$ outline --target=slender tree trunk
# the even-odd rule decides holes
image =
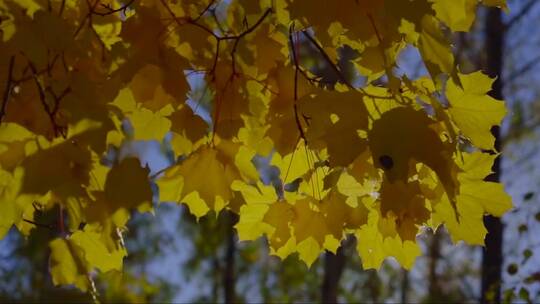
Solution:
[[[212,295],[211,302],[216,303],[217,303],[218,299],[219,299],[220,281],[221,268],[220,265],[219,258],[216,254],[216,256],[213,256],[212,261],[213,270],[212,275]]]
[[[441,230],[437,229],[432,235],[431,240],[429,251],[429,297],[430,301],[440,301],[442,298],[442,293],[437,272],[437,266],[440,256]]]
[[[370,299],[372,303],[380,303],[381,301],[381,296],[382,286],[378,271],[373,269],[368,272],[367,290],[368,288],[370,295]]]
[[[501,293],[501,279],[503,258],[502,255],[502,244],[503,226],[500,219],[492,216],[485,216],[484,223],[488,231],[485,241],[486,245],[483,251],[482,276],[482,286],[481,303],[500,303]],[[502,84],[503,56],[505,39],[504,34],[504,25],[502,19],[501,10],[496,8],[488,8],[487,15],[485,21],[485,49],[487,53],[486,64],[485,70],[490,77],[497,77],[490,95],[497,99],[503,99]],[[500,155],[495,161],[493,168],[494,173],[485,179],[489,181],[499,182],[501,173],[500,162]],[[493,127],[492,132],[496,139],[495,148],[498,153],[500,150],[500,129],[497,127]]]
[[[401,299],[401,303],[406,303],[410,302],[408,300],[409,280],[409,274],[408,270],[404,269],[402,269],[401,274],[402,272],[401,291],[400,297]]]
[[[227,228],[226,234],[227,240],[226,238],[227,246],[225,256],[225,266],[223,281],[224,295],[225,299],[225,303],[236,303],[235,287],[236,283],[235,270],[236,240],[234,230],[234,226],[238,220],[238,216],[230,211],[226,216],[226,230]]]
[[[346,242],[345,241],[337,251],[335,255],[332,253],[327,251],[325,254],[324,265],[324,275],[322,287],[321,293],[322,303],[337,303],[337,299],[339,286],[339,281],[341,277],[344,267],[345,263],[345,259],[344,248]]]
[[[355,238],[350,235],[347,239],[343,240],[335,255],[330,252],[325,252],[325,259],[323,283],[321,287],[321,298],[323,303],[337,303],[337,299],[339,291],[339,282],[346,264],[347,258],[347,251],[355,246]]]

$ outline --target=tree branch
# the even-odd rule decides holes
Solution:
[[[49,229],[54,231],[55,229],[56,231],[56,227],[54,225],[50,224],[44,224],[36,222],[31,220],[25,219],[23,217],[23,221],[30,224],[35,225],[33,226]]]
[[[231,49],[232,67],[233,73],[236,73],[236,64],[235,55],[240,39],[241,39],[248,34],[254,31],[263,21],[272,11],[272,9],[268,8],[264,13],[256,22],[256,23],[235,37],[230,39],[235,39],[235,41],[232,50]]]
[[[98,12],[94,10],[92,10],[92,14],[100,16],[106,16],[111,15],[118,12],[122,12],[125,13],[126,9],[130,6],[136,1],[134,0],[130,0],[129,2],[123,5],[119,8],[117,9],[113,9],[110,5],[102,4],[100,5],[104,8],[107,9],[107,12]]]
[[[312,45],[316,47],[319,52],[327,62],[334,71],[338,77],[341,82],[345,84],[350,88],[354,88],[352,85],[345,77],[334,62],[333,62],[329,56],[324,50],[312,36],[308,34],[306,30],[303,30],[302,33],[312,44]]]
[[[294,102],[293,106],[295,118],[295,122],[299,131],[301,137],[307,145],[307,139],[305,135],[304,131],[299,118],[298,111],[297,103],[298,97],[297,89],[298,83],[298,77],[299,65],[296,50],[295,44],[292,35],[294,31],[294,22],[289,29],[289,41],[293,57],[294,67],[295,65],[294,84]]]
[[[71,92],[71,88],[69,86],[58,96],[55,94],[50,86],[44,87],[41,83],[38,78],[37,70],[34,65],[30,61],[29,66],[33,74],[33,78],[38,91],[39,97],[45,111],[49,117],[54,131],[54,136],[58,136],[59,134],[66,139],[67,133],[67,127],[58,125],[56,121],[56,116],[58,112],[61,99]],[[47,91],[53,97],[54,103],[52,108],[47,102],[46,95]]]
[[[197,17],[192,20],[193,22],[197,22],[211,7],[214,4],[215,0],[211,0],[213,1],[210,1],[208,5],[201,11]]]
[[[15,57],[13,54],[10,59],[8,71],[8,75],[2,101],[2,105],[0,111],[0,124],[2,120],[4,115],[5,115],[6,111],[7,104],[11,93],[11,89],[13,78],[12,80],[13,74],[13,70],[15,61]]]

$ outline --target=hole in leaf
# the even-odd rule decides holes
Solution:
[[[390,156],[386,155],[383,155],[379,157],[379,162],[381,166],[382,166],[384,170],[389,170],[393,168],[393,164],[394,166],[393,160]]]

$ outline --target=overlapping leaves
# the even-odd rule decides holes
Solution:
[[[125,254],[123,231],[132,211],[151,212],[153,198],[186,204],[197,218],[226,208],[240,214],[236,229],[241,240],[252,240],[265,235],[272,253],[282,258],[296,252],[309,265],[325,250],[335,251],[347,235],[355,234],[364,266],[376,268],[390,255],[409,269],[421,252],[415,238],[424,227],[447,226],[453,239],[481,245],[486,232],[481,219],[487,213],[500,216],[512,206],[501,185],[484,181],[496,156],[491,128],[500,123],[506,112],[503,103],[488,96],[493,80],[481,73],[460,74],[442,27],[466,32],[474,20],[477,1],[432,0],[338,1],[174,1],[159,0],[111,1],[50,1],[51,5],[29,0],[1,2],[0,82],[4,90],[0,118],[0,202],[1,206],[0,237],[14,225],[26,235],[35,226],[34,213],[38,208],[51,209],[59,205],[58,238],[51,242],[51,272],[54,284],[73,284],[85,291],[91,288],[93,271],[120,271]],[[111,152],[134,140],[157,140],[170,147],[176,162],[152,178],[138,159],[120,156],[111,161]],[[418,48],[430,76],[412,80],[393,74],[399,52],[408,44]],[[368,77],[365,86],[353,86],[337,64],[342,46],[352,47],[360,55],[351,61],[357,73]],[[311,62],[325,66],[337,81],[326,81]],[[269,158],[269,168],[256,168],[254,158]],[[503,1],[482,1],[486,5],[504,5]],[[159,195],[153,195],[151,182],[157,183]]]

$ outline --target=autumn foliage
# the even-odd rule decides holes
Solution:
[[[453,240],[482,245],[486,234],[482,219],[486,213],[501,217],[512,205],[501,184],[485,181],[497,156],[491,129],[500,124],[506,112],[504,103],[488,96],[493,80],[479,71],[463,75],[453,58],[448,32],[468,31],[475,18],[477,0],[404,0],[332,1],[286,0],[249,1],[87,0],[83,1],[1,0],[0,5],[0,82],[2,90],[0,136],[0,238],[14,225],[23,235],[47,225],[58,231],[58,237],[50,243],[50,270],[54,284],[74,284],[83,291],[91,289],[93,271],[121,270],[126,251],[122,238],[132,211],[152,212],[155,201],[184,203],[197,218],[228,208],[240,217],[235,227],[241,241],[267,237],[271,253],[283,258],[295,252],[310,266],[324,249],[334,252],[349,233],[358,238],[357,249],[365,268],[378,268],[386,257],[394,257],[404,268],[410,268],[421,251],[415,237],[425,229],[445,225]],[[155,140],[168,145],[177,161],[165,170],[153,175],[136,157],[117,158],[112,165],[103,161],[108,153],[133,140]],[[396,72],[399,55],[407,46],[417,49],[429,74],[415,79]],[[265,156],[280,175],[266,185],[252,159]],[[36,222],[36,213],[58,208],[58,221],[47,224]],[[347,61],[357,76],[346,75],[341,64],[344,47],[353,49],[357,55]],[[330,83],[314,67],[314,59],[338,80]],[[505,7],[504,0],[482,0],[482,5]]]

